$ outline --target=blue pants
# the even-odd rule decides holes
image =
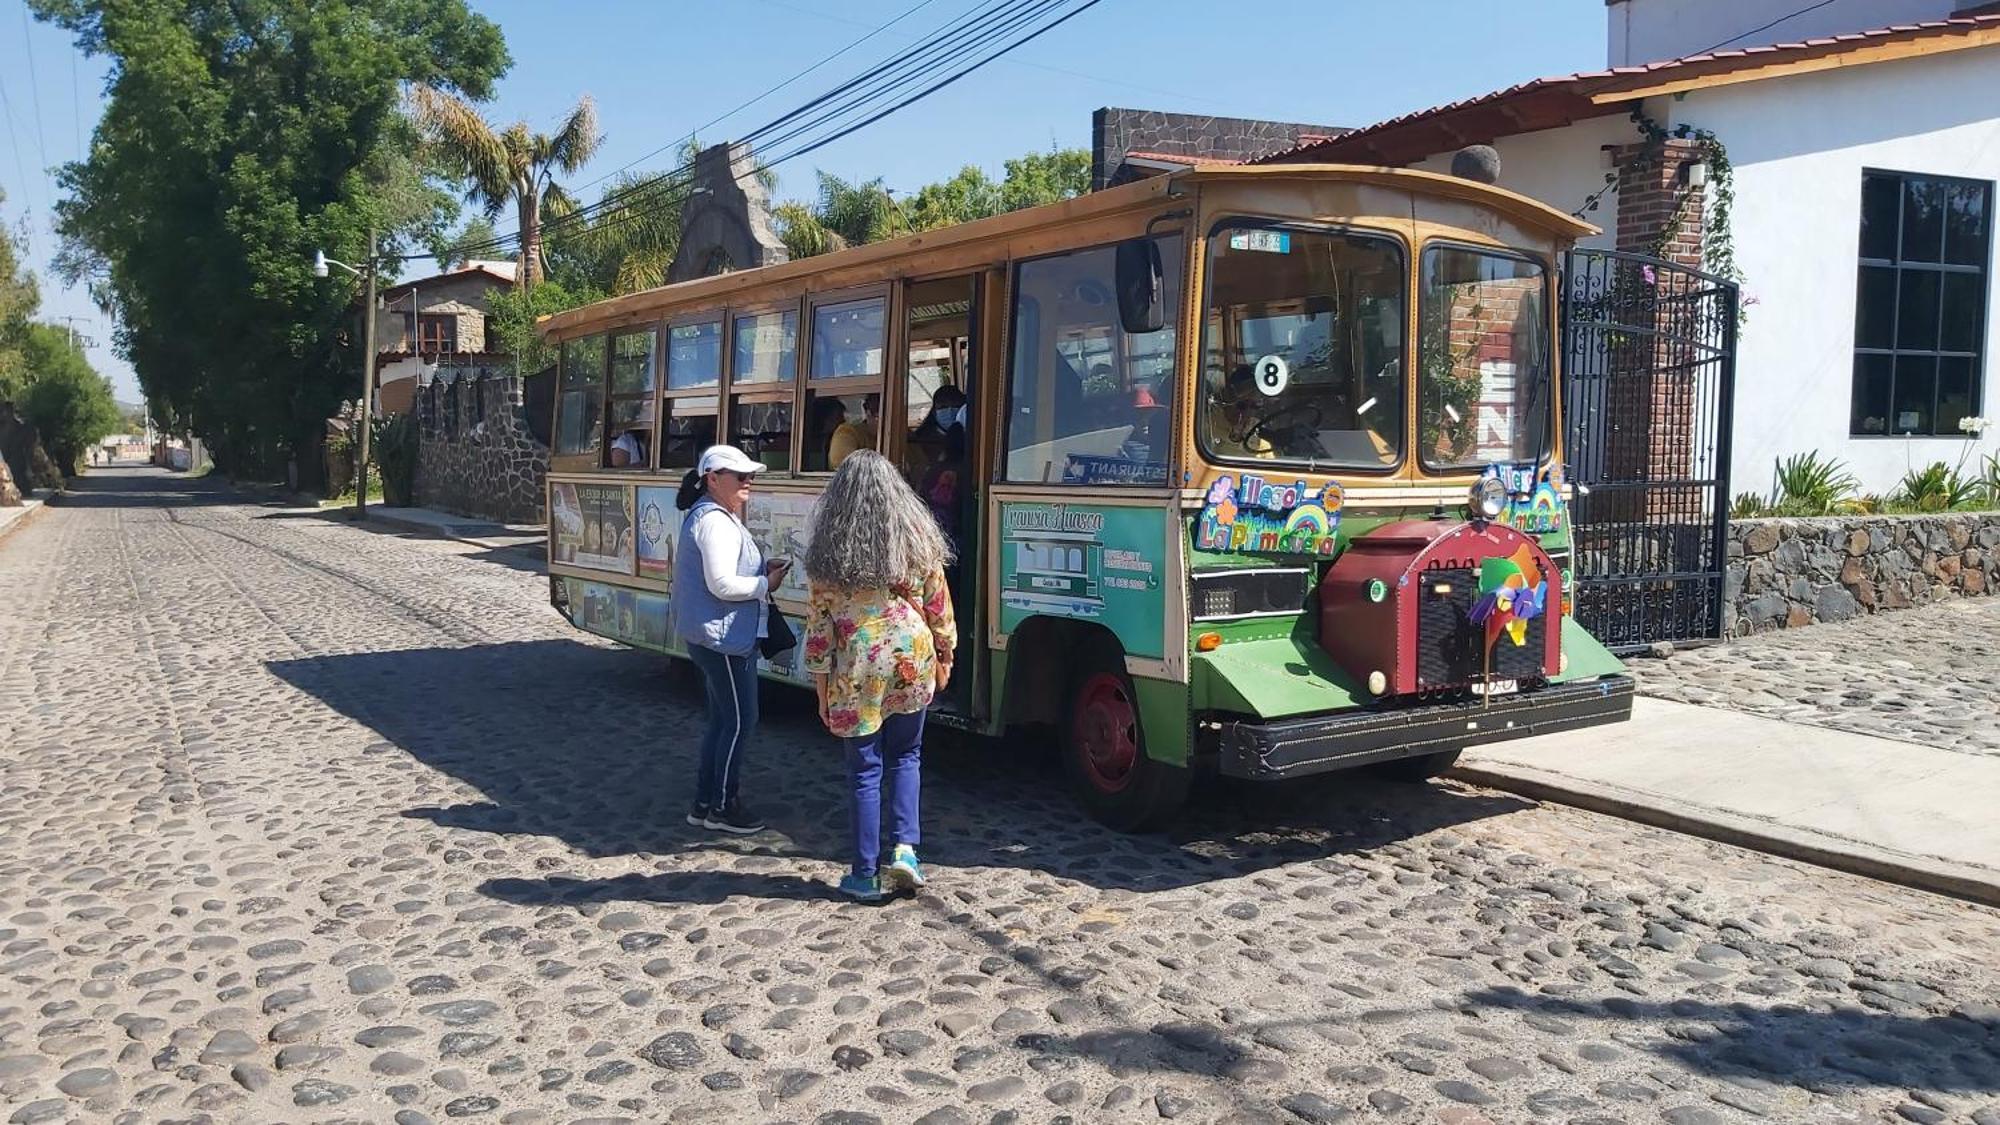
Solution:
[[[758,689],[755,654],[728,655],[691,642],[687,647],[690,658],[702,674],[706,691],[708,719],[700,746],[699,775],[695,802],[717,808],[737,799],[742,758],[758,718]]]
[[[889,829],[894,842],[914,846],[920,843],[919,806],[922,731],[926,712],[884,716],[883,725],[871,735],[844,740],[851,782],[850,808],[855,850],[853,872],[865,878],[876,874],[880,848],[882,791],[886,771],[889,794]]]

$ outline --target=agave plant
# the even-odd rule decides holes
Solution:
[[[1737,495],[1733,500],[1730,511],[1730,518],[1739,520],[1757,518],[1768,514],[1768,508],[1763,497],[1754,493],[1746,492]]]
[[[1901,481],[1896,498],[1898,502],[1921,512],[1939,512],[1952,510],[1978,501],[1984,489],[1980,479],[1966,477],[1941,460],[1919,470],[1911,470]]]
[[[1842,511],[1852,504],[1860,485],[1841,460],[1834,458],[1823,458],[1816,450],[1776,462],[1774,471],[1776,488],[1772,507],[1782,514],[1801,516],[1823,516]]]

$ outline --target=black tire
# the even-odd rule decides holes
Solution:
[[[1120,832],[1142,832],[1161,825],[1184,804],[1191,786],[1191,771],[1147,757],[1133,688],[1117,649],[1104,646],[1081,654],[1074,666],[1060,730],[1064,769],[1077,801],[1093,819]]]
[[[1370,767],[1377,775],[1389,780],[1412,783],[1422,783],[1440,775],[1456,765],[1462,751],[1456,749],[1415,756],[1377,764]]]

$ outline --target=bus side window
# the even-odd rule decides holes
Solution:
[[[598,453],[602,445],[604,421],[603,403],[606,378],[606,336],[598,335],[565,341],[562,346],[559,380],[557,438],[554,453],[560,456]]]
[[[1160,485],[1169,478],[1176,317],[1169,315],[1157,331],[1133,335],[1122,331],[1116,297],[1116,249],[1111,245],[1020,262],[1015,269],[1004,480],[1021,483]],[[1178,308],[1182,265],[1180,235],[1160,238],[1166,307]]]

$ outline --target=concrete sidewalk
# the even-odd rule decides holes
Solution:
[[[368,521],[406,530],[454,539],[493,549],[537,547],[546,541],[546,528],[538,525],[507,524],[417,507],[390,507],[372,503],[367,508]]]
[[[2000,757],[1965,753],[1694,705],[1639,698],[1630,723],[1467,750],[1453,775],[1473,783],[1576,806],[1957,897],[2000,906]]]
[[[0,537],[4,537],[10,532],[26,525],[45,505],[45,499],[29,497],[24,499],[24,505],[17,507],[0,507]]]

